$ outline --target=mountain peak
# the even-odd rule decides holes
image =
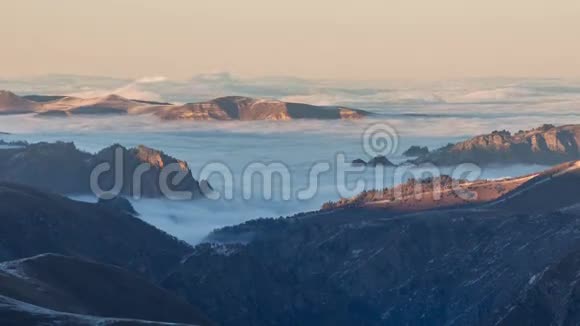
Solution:
[[[16,113],[21,112],[28,112],[33,111],[36,106],[36,103],[25,99],[9,91],[4,90],[0,90],[0,111],[5,113],[16,112]]]
[[[103,97],[102,100],[107,101],[130,101],[130,100],[126,98],[116,94],[110,94],[108,95]]]

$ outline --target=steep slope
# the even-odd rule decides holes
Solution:
[[[159,280],[191,250],[190,246],[170,236],[129,214],[96,204],[78,202],[56,195],[44,193],[24,186],[0,183],[0,257],[0,261],[4,261],[24,258],[49,252],[85,258],[104,263],[115,265],[140,274],[151,280]]]
[[[580,125],[568,125],[556,127],[552,125],[544,125],[538,128],[512,134],[507,131],[495,131],[489,134],[481,135],[457,144],[451,144],[427,154],[414,161],[416,163],[429,162],[441,165],[451,165],[469,162],[482,165],[498,163],[527,163],[552,165],[580,158]]]
[[[580,203],[580,195],[578,191],[580,184],[580,161],[575,161],[562,164],[554,168],[548,170],[530,179],[508,193],[487,205],[484,207],[493,207],[523,213],[539,213],[551,211],[559,209],[565,209],[576,206]]]
[[[0,114],[11,114],[26,113],[33,112],[37,107],[37,103],[28,100],[18,96],[11,92],[0,90]]]
[[[550,325],[559,326],[580,324],[580,251],[575,251],[556,263],[548,267],[539,273],[531,276],[518,301],[509,307],[508,312],[499,319],[498,326],[516,325]]]
[[[580,246],[580,216],[557,213],[525,215],[494,211],[473,211],[427,212],[406,216],[395,216],[363,208],[356,208],[287,220],[277,226],[264,227],[264,231],[255,231],[253,240],[244,245],[202,245],[162,283],[165,287],[184,296],[218,322],[224,325],[489,325],[495,320],[495,314],[513,302],[530,277]]]
[[[168,197],[172,195],[162,188],[162,183],[169,190],[177,192],[188,192],[189,194],[185,197],[175,199],[191,199],[203,197],[202,189],[210,189],[209,184],[205,181],[199,182],[193,178],[192,174],[186,162],[174,158],[167,155],[160,151],[141,145],[135,148],[128,149],[119,145],[114,145],[100,151],[90,160],[89,165],[91,169],[95,166],[101,163],[108,163],[114,166],[112,163],[121,158],[123,163],[123,186],[121,189],[121,195],[139,196],[156,198],[161,197]],[[104,189],[112,189],[116,181],[117,173],[113,170],[100,177],[100,186]],[[163,180],[163,169],[173,169],[184,174],[184,178],[174,185],[172,180],[173,172],[167,180]],[[134,174],[142,164],[147,164],[148,170],[140,175]],[[135,178],[138,178],[141,185],[135,189]]]
[[[14,261],[0,263],[0,294],[26,303],[62,312],[113,318],[134,319],[208,325],[208,321],[197,309],[171,294],[124,270],[116,267],[54,254],[47,254]]]

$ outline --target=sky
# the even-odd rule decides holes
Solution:
[[[143,76],[165,76],[172,79],[183,79],[202,73],[229,72],[244,77],[279,76],[340,80],[373,80],[396,79],[423,80],[488,77],[545,77],[580,78],[580,0],[364,0],[297,0],[289,1],[267,0],[55,0],[48,1],[26,0],[0,0],[0,77],[52,74],[68,74],[139,78]]]

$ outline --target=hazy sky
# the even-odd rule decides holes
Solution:
[[[33,0],[0,0],[0,77],[35,74],[58,73],[135,77],[160,75],[178,79],[206,72],[227,71],[244,76],[289,75],[310,78],[349,79],[429,79],[498,76],[531,77],[580,77],[580,0],[285,0]]]

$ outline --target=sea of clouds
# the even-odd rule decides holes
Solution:
[[[332,161],[338,153],[344,153],[349,160],[357,158],[370,159],[363,149],[361,136],[366,129],[377,123],[386,123],[395,130],[399,138],[397,150],[389,157],[394,161],[402,161],[401,152],[411,145],[426,145],[432,149],[476,135],[500,129],[515,131],[536,127],[545,123],[561,124],[580,123],[580,82],[554,79],[487,79],[420,83],[390,82],[342,82],[316,81],[285,77],[245,79],[222,73],[196,76],[186,81],[176,81],[160,76],[143,77],[135,80],[100,77],[68,76],[43,76],[14,80],[0,79],[0,89],[7,89],[21,94],[71,95],[85,97],[99,96],[114,93],[130,98],[181,103],[206,100],[226,95],[241,95],[325,105],[346,105],[377,112],[377,117],[356,121],[216,121],[212,122],[190,121],[162,121],[152,116],[78,117],[66,119],[49,119],[28,115],[0,116],[0,131],[13,133],[2,137],[9,140],[46,141],[73,141],[83,150],[95,152],[114,143],[130,147],[142,144],[161,150],[172,156],[187,161],[195,176],[209,163],[220,162],[229,166],[238,181],[245,167],[253,162],[283,162],[291,170],[294,189],[302,188],[308,181],[308,172],[314,162]],[[213,229],[259,217],[276,217],[316,209],[325,201],[340,199],[336,189],[336,179],[330,174],[321,178],[317,195],[308,200],[264,200],[257,197],[247,201],[237,195],[233,200],[178,202],[159,200],[140,200],[133,202],[144,220],[191,243],[198,243]],[[529,165],[483,168],[480,178],[497,178],[532,173],[546,167]],[[373,172],[368,170],[357,177],[372,179]],[[210,181],[217,187],[223,186],[218,179]],[[241,193],[240,184],[235,184],[235,193]]]

